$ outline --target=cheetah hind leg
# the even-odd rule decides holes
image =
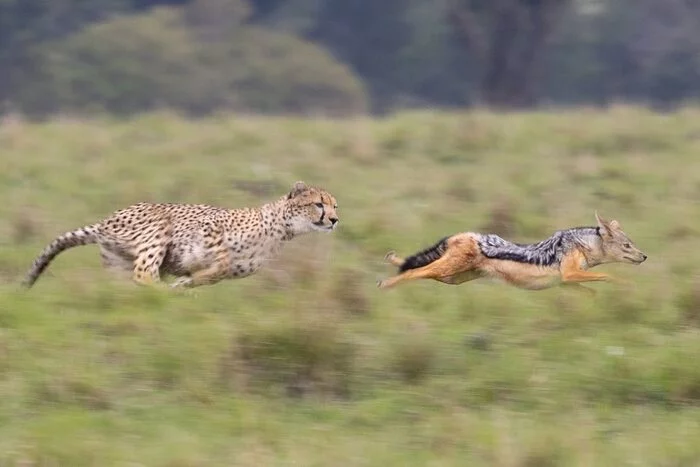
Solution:
[[[170,284],[170,287],[174,289],[182,289],[189,288],[193,287],[193,281],[191,277],[189,276],[184,276],[178,278]]]
[[[100,248],[100,254],[103,267],[116,278],[123,279],[127,279],[133,271],[133,259],[121,252],[107,246],[101,245]]]
[[[190,276],[184,276],[178,278],[169,285],[170,289],[182,295],[197,297],[199,295],[195,289],[200,285],[205,285],[196,283],[194,278]],[[213,281],[208,283],[213,283]]]
[[[197,291],[194,288],[193,279],[189,276],[184,276],[178,278],[168,285],[172,292],[186,296],[197,297],[198,295]]]

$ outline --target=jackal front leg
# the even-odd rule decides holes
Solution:
[[[613,282],[617,280],[613,277],[603,273],[594,273],[586,271],[567,271],[562,274],[562,279],[563,283],[574,283],[587,282],[602,281]]]
[[[564,284],[569,283],[575,283],[601,281],[615,283],[619,285],[630,286],[632,283],[626,280],[606,274],[600,273],[594,273],[586,271],[576,271],[574,272],[569,272],[562,274],[562,281]]]
[[[604,273],[599,273],[583,270],[580,266],[585,259],[581,253],[578,252],[563,260],[561,264],[561,271],[562,283],[575,283],[601,281],[623,284],[629,284],[629,282]]]
[[[567,288],[579,291],[585,293],[593,298],[597,295],[597,291],[589,287],[584,286],[579,283],[573,282],[565,282],[561,285]]]

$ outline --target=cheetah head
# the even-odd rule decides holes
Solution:
[[[290,192],[286,196],[286,200],[288,217],[287,222],[290,231],[294,236],[314,231],[331,232],[338,224],[337,204],[336,199],[325,190],[307,185],[300,181],[295,183]]]

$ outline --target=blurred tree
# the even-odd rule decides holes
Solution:
[[[129,0],[93,0],[89,1],[79,0],[0,0],[0,72],[0,104],[13,100],[12,96],[23,86],[25,73],[35,65],[35,46],[41,43],[61,38],[78,30],[86,24],[107,18],[113,14],[128,9]]]
[[[631,16],[631,33],[629,43],[631,59],[639,73],[638,97],[646,96],[655,103],[674,103],[686,98],[697,98],[700,94],[700,3],[688,0],[642,0],[632,3],[626,0],[630,8],[627,14]]]
[[[203,67],[219,78],[220,95],[229,95],[233,100],[230,107],[241,110],[268,113],[288,113],[344,115],[366,113],[368,103],[362,83],[347,66],[337,61],[323,49],[311,43],[286,34],[275,33],[260,28],[248,27],[240,30],[235,40],[202,50]]]
[[[493,107],[521,107],[533,105],[536,101],[535,86],[548,43],[564,10],[571,0],[450,0],[448,11],[448,18],[468,49],[480,72],[478,85],[479,99],[483,104]]]
[[[261,26],[283,32],[290,33],[307,38],[311,38],[311,34],[317,26],[320,19],[320,15],[327,0],[254,0],[250,3],[253,7],[253,13],[251,20],[255,23]]]
[[[61,41],[45,46],[41,51],[40,66],[32,75],[17,98],[26,112],[36,115],[57,111],[82,112],[101,111],[124,115],[161,108],[172,108],[195,114],[202,114],[224,109],[264,112],[315,112],[352,113],[364,111],[366,103],[362,85],[345,66],[337,62],[319,47],[294,37],[243,25],[248,10],[243,0],[196,0],[184,10],[160,7],[145,15],[122,16],[90,27]]]
[[[553,101],[573,103],[590,102],[604,104],[618,99],[666,106],[688,99],[698,98],[700,91],[700,3],[681,0],[607,0],[597,2],[579,1],[563,20],[563,25],[552,44],[552,53],[548,59],[545,87]]]
[[[106,58],[95,58],[112,52],[132,57],[121,64],[125,70],[117,81],[132,79],[165,92],[169,85],[160,85],[155,75],[176,65],[187,84],[188,105],[184,95],[167,100],[198,111],[223,105],[254,105],[236,90],[245,65],[231,66],[224,62],[234,58],[255,61],[256,73],[281,73],[285,67],[296,67],[295,90],[303,78],[321,86],[316,78],[340,79],[346,96],[364,87],[370,92],[373,110],[382,111],[408,106],[464,106],[476,102],[496,107],[525,107],[543,100],[552,103],[603,103],[621,99],[667,106],[700,96],[700,2],[685,0],[365,0],[43,0],[0,0],[0,112],[4,103],[54,110],[67,103],[69,84],[78,90],[81,73],[91,73],[84,56],[107,71]],[[178,22],[166,25],[151,18],[150,26],[137,26],[133,16],[117,29],[94,29],[118,15],[138,14],[148,16],[155,7],[164,5],[177,13]],[[154,54],[139,76],[135,52],[138,41],[147,41]],[[290,84],[267,79],[268,91],[258,95],[257,104],[276,95],[270,87]],[[117,79],[117,60],[108,74],[100,74],[105,79]],[[301,59],[313,73],[305,73],[294,62]],[[75,72],[59,71],[63,65],[76,64]],[[133,44],[116,36],[133,34]],[[276,105],[271,100],[263,105],[271,111]],[[147,28],[154,27],[153,37],[147,37]],[[128,109],[130,100],[126,97],[121,105]],[[198,70],[183,64],[197,62]],[[136,96],[134,101],[145,102],[145,96]],[[214,92],[230,93],[219,99]],[[204,79],[202,87],[190,84]],[[81,96],[80,107],[89,99]],[[87,44],[98,39],[105,44]],[[222,68],[232,77],[224,78]],[[278,61],[280,70],[270,64]],[[259,47],[249,41],[260,41]]]
[[[185,6],[183,10],[186,23],[195,33],[199,39],[211,42],[218,42],[232,40],[242,25],[249,17],[251,13],[251,6],[244,0],[191,0],[189,4]]]
[[[251,0],[250,3],[254,11],[253,19],[257,21],[260,20],[269,19],[274,14],[283,13],[278,16],[296,16],[298,12],[301,12],[307,10],[302,6],[306,3],[319,3],[324,0]]]
[[[123,114],[156,108],[162,105],[183,106],[191,99],[196,99],[196,88],[190,88],[201,76],[196,68],[197,52],[195,42],[181,23],[179,14],[172,9],[157,9],[148,15],[124,16],[92,26],[64,40],[45,46],[41,52],[40,71],[32,75],[32,84],[21,96],[23,108],[33,114],[62,111],[106,111]]]
[[[397,62],[397,71],[393,89],[396,94],[392,99],[393,105],[414,105],[423,106],[438,105],[442,107],[459,107],[468,105],[474,97],[472,92],[475,82],[475,64],[461,45],[454,31],[445,20],[447,4],[446,0],[437,0],[433,2],[425,2],[421,0],[412,0],[405,13],[405,19],[410,28],[410,37],[408,42],[401,50]]]
[[[466,105],[470,96],[469,89],[472,83],[466,79],[471,65],[469,59],[456,41],[454,33],[445,20],[446,0],[394,0],[379,2],[364,0],[349,2],[337,0],[253,0],[254,12],[252,19],[258,25],[303,36],[326,47],[362,77],[370,91],[374,110],[379,111],[405,106],[445,105],[454,106]]]
[[[363,85],[347,66],[337,61],[327,52],[318,46],[293,35],[245,24],[253,13],[250,3],[243,0],[193,0],[184,10],[188,26],[194,31],[199,40],[205,44],[201,53],[201,65],[219,83],[219,92],[223,95],[231,96],[230,105],[235,108],[260,112],[318,112],[335,114],[367,112],[367,101]]]
[[[344,62],[350,64],[359,75],[365,78],[374,103],[378,109],[390,104],[390,98],[402,72],[399,63],[402,51],[408,44],[411,31],[406,19],[406,10],[409,2],[405,0],[325,0],[320,7],[316,24],[307,34],[310,39],[323,44],[331,50],[334,55]]]
[[[132,9],[140,11],[150,9],[159,6],[179,6],[184,5],[190,2],[192,0],[130,0],[130,2]]]

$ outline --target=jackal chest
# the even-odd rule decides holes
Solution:
[[[585,257],[584,257],[580,259],[579,264],[579,268],[584,271],[588,270],[591,267]]]
[[[546,267],[510,261],[496,261],[492,267],[492,276],[520,288],[532,290],[539,290],[553,287],[561,283],[561,275],[558,267]]]

